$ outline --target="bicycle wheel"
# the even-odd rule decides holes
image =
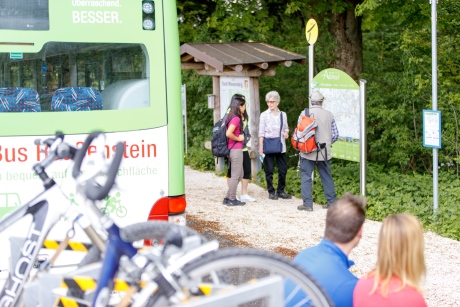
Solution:
[[[204,236],[192,229],[187,227],[163,221],[150,221],[148,222],[143,222],[134,224],[121,229],[120,230],[120,235],[123,240],[127,242],[133,242],[141,240],[160,242],[170,233],[174,231],[180,233],[182,237],[197,236],[201,239],[201,243],[207,241]],[[78,266],[79,267],[100,261],[101,259],[101,252],[94,244],[90,249]]]
[[[127,209],[125,207],[121,206],[116,209],[116,213],[118,217],[123,218],[125,215],[126,217],[127,211]]]
[[[296,285],[297,294],[301,294],[304,298],[304,302],[297,306],[315,306],[320,307],[333,306],[333,304],[328,296],[317,282],[306,272],[302,268],[283,256],[277,254],[262,250],[235,248],[227,248],[208,254],[196,261],[186,265],[182,271],[181,277],[178,277],[178,281],[183,289],[198,289],[201,285],[205,284],[208,290],[213,287],[220,290],[226,290],[231,291],[236,286],[254,283],[265,278],[273,276],[279,276],[283,278],[283,283],[292,282]],[[166,306],[170,306],[167,298],[163,294],[160,288],[149,300],[146,306],[153,307]],[[268,306],[270,298],[262,297],[255,300],[237,305],[240,306]],[[289,304],[290,296],[296,293],[284,293],[284,305]]]

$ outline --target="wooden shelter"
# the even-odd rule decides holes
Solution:
[[[260,76],[274,76],[276,69],[280,64],[289,67],[295,62],[302,64],[306,64],[306,57],[265,43],[251,42],[234,42],[230,43],[206,43],[184,44],[180,47],[181,59],[181,66],[182,70],[196,70],[199,75],[213,76],[213,104],[209,107],[212,107],[214,111],[213,115],[215,124],[222,117],[220,105],[221,101],[220,93],[221,77],[245,77],[249,78],[250,99],[248,108],[250,115],[250,132],[252,136],[250,154],[252,161],[252,179],[255,180],[257,172],[260,170],[260,163],[258,158],[258,132],[260,112],[259,79]],[[223,163],[216,163],[216,170],[222,170]]]

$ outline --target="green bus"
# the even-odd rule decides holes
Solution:
[[[102,205],[101,210],[115,219],[122,226],[147,220],[162,219],[185,225],[184,156],[178,24],[175,1],[165,0],[0,0],[0,194],[16,195],[1,202],[0,216],[18,207],[18,200],[26,201],[43,189],[31,167],[46,156],[33,142],[38,138],[46,138],[61,130],[66,136],[66,141],[80,146],[90,132],[100,130],[107,133],[106,154],[110,157],[117,142],[124,141],[125,154],[118,173],[117,188],[113,190]],[[71,171],[56,163],[56,168],[49,171],[56,180],[69,178]],[[78,205],[80,200],[76,192],[70,189],[66,192],[70,202]],[[89,148],[89,155],[97,149]]]

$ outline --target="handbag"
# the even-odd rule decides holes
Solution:
[[[263,150],[264,154],[268,154],[281,153],[283,148],[281,140],[281,134],[283,123],[282,112],[280,112],[280,137],[270,138],[264,138],[263,143]]]

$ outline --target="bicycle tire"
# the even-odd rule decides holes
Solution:
[[[127,242],[132,242],[154,238],[157,239],[162,239],[172,231],[179,231],[183,237],[194,236],[198,236],[201,240],[202,243],[207,241],[204,236],[192,229],[187,227],[163,221],[150,221],[148,222],[143,222],[134,224],[120,229],[120,235],[123,240]],[[94,244],[89,250],[78,266],[78,268],[90,264],[98,262],[101,260],[101,252]]]
[[[187,264],[182,271],[184,277],[180,277],[179,282],[185,289],[203,281],[209,283],[211,279],[209,276],[224,278],[223,282],[232,285],[244,284],[254,278],[259,278],[273,275],[277,275],[295,282],[308,296],[312,302],[307,306],[325,307],[334,306],[328,295],[309,273],[293,262],[285,257],[281,255],[262,250],[242,248],[226,248],[206,255],[194,262]],[[170,306],[166,298],[159,289],[147,302],[146,306],[151,307]],[[265,306],[263,300],[242,305],[243,306]],[[234,280],[239,277],[243,277],[241,281]],[[244,271],[242,276],[239,270]],[[222,286],[222,280],[218,281]]]
[[[116,213],[119,218],[122,218],[126,216],[127,212],[127,211],[126,207],[121,206],[116,209]]]

